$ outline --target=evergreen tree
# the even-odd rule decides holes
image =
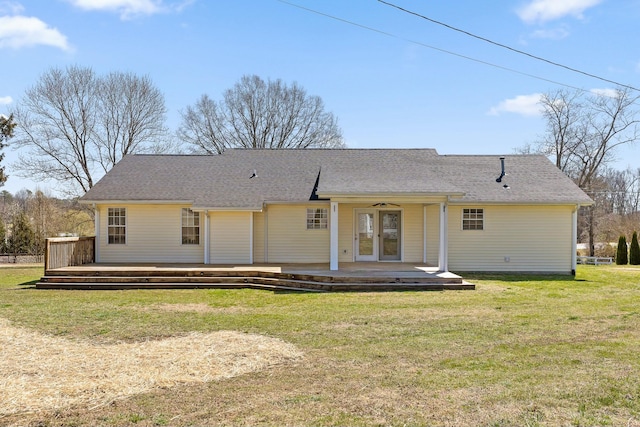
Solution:
[[[35,244],[35,234],[29,221],[25,213],[21,212],[14,217],[13,222],[13,228],[12,233],[9,239],[9,251],[14,254],[28,254],[32,252]]]
[[[13,120],[13,115],[7,118],[7,117],[0,115],[0,151],[6,146],[6,141],[13,136],[16,124]],[[0,187],[6,182],[7,178],[4,171],[4,166],[0,166]],[[0,152],[0,163],[4,159],[4,154]]]
[[[640,246],[638,240],[637,232],[635,231],[634,231],[630,247],[629,262],[632,265],[640,265]]]
[[[620,235],[616,255],[616,265],[624,265],[628,264],[628,250],[626,242],[626,237]]]

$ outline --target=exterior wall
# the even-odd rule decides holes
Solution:
[[[140,262],[202,263],[204,259],[204,219],[201,213],[200,232],[200,245],[182,245],[181,240],[181,209],[189,205],[154,205],[118,204],[116,205],[99,205],[99,262],[121,262],[125,263]],[[108,244],[108,237],[107,233],[108,221],[108,207],[119,208],[126,208],[126,244]]]
[[[402,236],[402,261],[409,262],[422,263],[424,247],[423,204],[403,204],[390,210],[400,210],[402,214],[401,232]],[[340,203],[339,208],[339,262],[353,262],[355,246],[355,209],[373,209],[370,204],[354,204]],[[428,244],[427,249],[431,248],[435,251],[432,255],[437,266],[439,230],[438,226],[438,210],[437,205],[427,217],[427,228],[436,230],[431,234],[427,234]]]
[[[466,205],[464,206],[449,206],[448,228],[449,246],[449,271],[506,271],[571,273],[572,239],[572,214],[573,206],[498,206]],[[462,230],[462,208],[484,208],[484,230]]]
[[[228,264],[232,263],[249,264],[252,262],[252,234],[252,212],[210,212],[210,264]]]
[[[253,263],[265,263],[265,222],[266,216],[264,212],[255,212],[253,216]]]
[[[330,251],[330,228],[317,230],[306,230],[306,208],[330,208],[329,203],[305,205],[268,205],[267,210],[267,254],[269,263],[279,262],[284,263],[329,263]]]

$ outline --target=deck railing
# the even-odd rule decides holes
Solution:
[[[45,262],[45,271],[70,266],[76,266],[91,263],[95,261],[95,237],[59,237],[46,239],[45,254],[44,260]]]

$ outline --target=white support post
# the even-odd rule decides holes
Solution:
[[[571,248],[572,252],[571,257],[571,272],[575,277],[577,266],[577,234],[578,212],[579,206],[576,206],[572,213],[572,241]]]
[[[94,245],[94,262],[96,263],[100,262],[100,214],[98,206],[94,204],[94,223],[95,229],[94,234],[95,232]]]
[[[331,202],[330,207],[330,213],[329,217],[330,227],[330,270],[334,271],[339,269],[338,260],[338,253],[339,255],[338,246],[338,202]]]
[[[439,254],[438,259],[438,269],[443,272],[448,270],[448,241],[447,243],[448,235],[447,231],[448,217],[448,208],[446,203],[442,202],[440,205],[440,213],[439,217],[440,223]]]
[[[249,263],[252,264],[254,263],[254,254],[253,256],[254,248],[254,233],[253,229],[254,217],[254,212],[250,212],[250,222],[249,226],[250,232],[250,259]]]
[[[210,264],[210,222],[209,211],[205,209],[204,214],[204,264]]]
[[[423,207],[423,264],[427,264],[427,207],[425,204]]]

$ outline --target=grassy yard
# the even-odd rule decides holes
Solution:
[[[41,275],[41,268],[0,268],[0,319],[7,319],[13,326],[80,343],[137,343],[185,336],[194,332],[237,331],[277,338],[294,345],[305,355],[302,359],[223,380],[159,388],[93,408],[78,406],[42,412],[1,415],[0,425],[142,425],[355,425],[516,426],[640,426],[640,267],[579,266],[577,277],[466,274],[465,278],[478,286],[476,291],[308,294],[239,290],[37,291],[30,285]],[[3,400],[0,388],[0,414]]]

